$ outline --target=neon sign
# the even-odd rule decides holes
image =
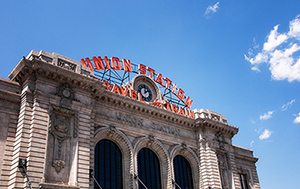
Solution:
[[[177,85],[168,78],[167,77],[163,77],[161,73],[157,74],[155,70],[142,64],[138,65],[136,71],[132,67],[137,65],[131,63],[130,60],[122,59],[122,61],[117,57],[112,57],[109,59],[105,55],[102,60],[101,56],[95,57],[95,55],[92,59],[88,58],[82,59],[80,61],[84,67],[89,67],[91,71],[92,71],[105,70],[105,71],[110,70],[123,70],[126,74],[126,72],[130,73],[132,72],[143,75],[147,75],[147,71],[149,77],[154,81],[171,93],[177,97],[179,101],[183,103],[184,107],[179,107],[174,104],[170,102],[166,102],[162,103],[156,99],[152,104],[157,107],[164,108],[175,113],[183,115],[194,118],[194,111],[189,110],[193,102],[190,97],[185,95],[185,92],[181,88],[177,88]],[[116,84],[110,84],[108,80],[109,79],[94,77],[96,79],[101,80],[106,87],[106,89],[112,92],[117,93],[124,96],[128,96],[134,99],[142,101],[141,94],[136,92],[135,90],[131,90],[123,87]]]

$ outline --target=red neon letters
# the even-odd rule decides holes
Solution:
[[[190,108],[193,102],[193,100],[191,100],[189,96],[185,97],[185,93],[181,88],[177,89],[176,84],[166,77],[163,78],[162,74],[157,74],[156,78],[154,78],[155,72],[155,70],[149,67],[147,67],[143,64],[139,64],[138,66],[139,74],[143,74],[146,75],[148,70],[149,77],[151,78],[161,85],[167,89],[170,89],[173,94],[177,96],[178,99],[182,101],[186,105],[188,109]],[[108,69],[121,70],[123,64],[123,70],[126,72],[132,72],[132,68],[130,60],[122,59],[122,66],[120,59],[117,57],[112,57],[110,61],[109,60],[105,55],[103,59],[99,56],[97,57],[93,56],[92,59],[94,63],[96,70],[103,70]],[[172,111],[183,115],[187,115],[187,111],[183,110],[177,108],[171,104],[167,103],[165,105],[167,109]],[[83,57],[80,61],[84,67],[89,67],[92,72],[94,70],[94,66],[89,58],[85,58],[84,60]],[[128,93],[128,89],[123,89],[121,86],[120,89],[115,86],[112,87],[112,92],[113,92],[124,95],[124,96]],[[131,89],[130,93],[130,97],[134,99],[136,99],[137,95],[135,91],[133,93]],[[108,91],[110,87],[110,85],[107,81],[103,81],[106,87]],[[194,114],[190,113],[189,113],[190,118]]]

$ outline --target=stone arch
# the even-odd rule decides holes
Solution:
[[[126,135],[114,127],[114,126],[111,126],[107,127],[101,128],[96,131],[94,135],[94,139],[95,143],[94,144],[94,148],[99,141],[105,139],[109,140],[115,143],[119,148],[122,154],[122,163],[123,171],[122,169],[123,179],[123,187],[126,188],[133,188],[133,177],[134,173],[133,168],[133,149],[130,141]]]
[[[157,156],[160,162],[160,166],[161,180],[162,188],[172,188],[172,185],[170,171],[170,159],[168,153],[166,149],[161,142],[157,140],[157,139],[150,135],[149,137],[140,137],[135,139],[133,143],[134,149],[135,174],[139,173],[138,172],[137,163],[137,156],[139,151],[143,148],[148,148],[152,150]],[[136,183],[136,187],[138,185],[137,181]]]
[[[175,180],[174,170],[173,161],[176,156],[179,155],[183,156],[189,163],[191,167],[192,171],[194,188],[200,188],[201,184],[200,167],[200,162],[198,158],[198,157],[194,151],[183,143],[184,144],[175,145],[171,147],[169,151],[170,152],[170,156],[171,174],[172,180]]]

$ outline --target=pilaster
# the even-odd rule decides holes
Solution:
[[[34,78],[28,77],[23,83],[21,95],[20,111],[19,114],[17,127],[13,149],[12,163],[10,173],[8,187],[9,189],[12,188],[16,189],[19,188],[27,188],[27,181],[22,175],[18,167],[19,159],[28,159],[28,155],[29,139],[31,131],[31,122],[33,110],[33,92],[35,87],[34,82]]]
[[[89,108],[81,107],[80,112],[78,116],[78,163],[77,167],[78,179],[78,185],[82,188],[89,188],[90,178],[89,180],[90,159],[91,155],[90,154],[91,148],[93,148],[90,141],[91,139],[91,127],[93,123],[92,122],[92,110]]]
[[[211,140],[210,139],[206,139],[201,136],[200,137],[199,146],[200,150],[200,154],[201,174],[203,186],[203,189],[207,189],[210,187],[213,189],[221,189],[221,185],[220,176],[218,165],[218,161],[215,148],[214,148]]]
[[[33,95],[33,107],[31,123],[29,133],[29,139],[27,159],[28,163],[27,171],[33,188],[38,188],[40,183],[44,180],[45,161],[47,152],[47,146],[48,126],[47,128],[49,117],[48,111],[49,109],[49,97],[37,91],[35,91]]]

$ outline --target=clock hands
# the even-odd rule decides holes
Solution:
[[[138,87],[138,92],[140,92],[142,96],[142,99],[146,101],[150,101],[152,98],[152,92],[148,86],[144,84],[140,84]]]

